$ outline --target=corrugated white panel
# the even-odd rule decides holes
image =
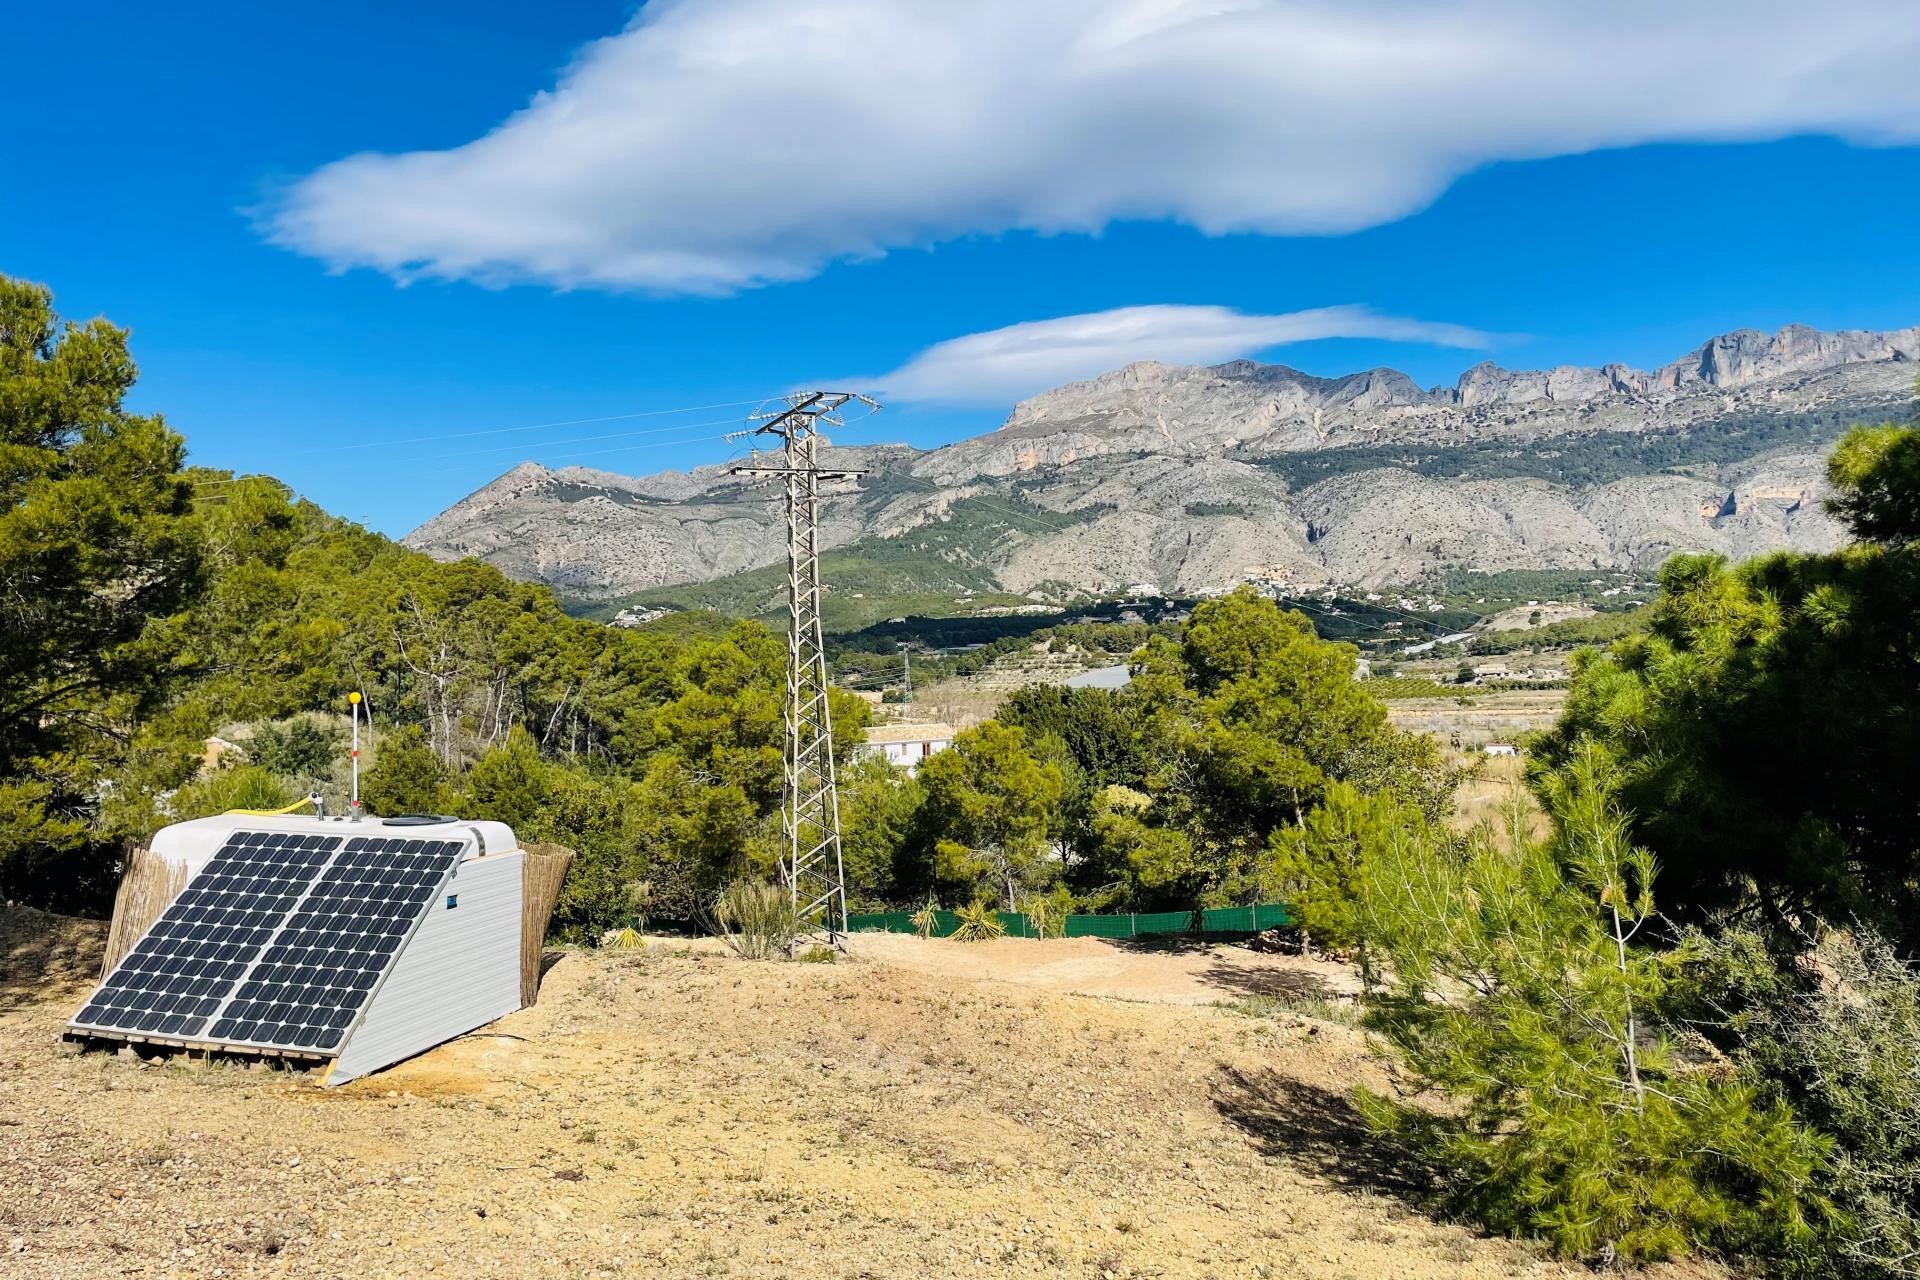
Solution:
[[[351,1032],[326,1082],[343,1083],[414,1055],[520,1008],[519,958],[524,854],[516,850],[462,862],[401,952],[385,980],[376,991],[359,1025]]]

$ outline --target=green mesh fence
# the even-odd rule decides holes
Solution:
[[[1067,915],[1063,927],[1067,937],[1123,938],[1193,932],[1218,933],[1252,933],[1292,923],[1284,904],[1274,903],[1179,912]],[[898,911],[850,915],[848,925],[850,932],[916,933],[912,912]],[[1025,913],[995,912],[1008,937],[1037,938],[1042,935]],[[948,937],[958,928],[958,917],[951,911],[937,910],[931,936]]]

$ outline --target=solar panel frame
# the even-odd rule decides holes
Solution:
[[[320,1057],[336,1057],[368,1009],[399,956],[471,846],[471,838],[442,839],[236,830],[68,1023],[73,1035]]]

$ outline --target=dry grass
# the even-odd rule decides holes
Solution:
[[[111,926],[102,962],[102,977],[131,950],[148,928],[184,888],[187,877],[185,865],[167,860],[144,847],[130,848],[116,895]]]
[[[1518,757],[1490,757],[1480,755],[1462,758],[1472,771],[1455,792],[1455,810],[1449,824],[1457,831],[1465,832],[1487,823],[1503,827],[1511,805],[1520,804],[1527,817],[1527,829],[1532,836],[1543,838],[1549,833],[1548,820],[1537,800],[1525,784],[1525,761]]]

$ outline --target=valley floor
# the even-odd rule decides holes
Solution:
[[[57,1035],[95,973],[103,927],[8,908],[0,925],[0,1273],[31,1279],[110,1276],[776,1276],[871,1277],[1018,1274],[1099,1277],[1495,1278],[1581,1275],[1528,1249],[1424,1216],[1417,1173],[1360,1129],[1345,1096],[1356,1082],[1385,1083],[1350,1026],[1293,1012],[1294,996],[1338,987],[1338,970],[1229,946],[1150,951],[1099,942],[966,944],[887,937],[840,965],[751,964],[706,948],[656,943],[643,952],[564,952],[547,974],[539,1005],[388,1071],[330,1091],[305,1074],[62,1052]]]

